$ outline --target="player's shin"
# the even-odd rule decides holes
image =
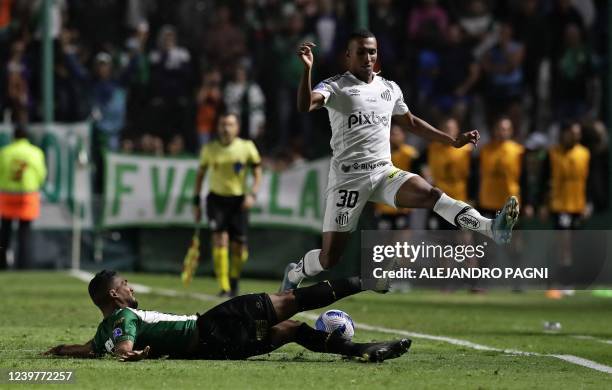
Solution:
[[[350,278],[340,279],[320,282],[311,286],[293,290],[298,311],[305,311],[325,307],[340,299],[363,291],[360,277],[352,277]]]
[[[321,249],[315,249],[306,253],[303,258],[297,265],[295,268],[290,271],[287,276],[290,281],[298,286],[304,278],[314,276],[324,270],[320,263],[319,256]]]
[[[230,290],[229,279],[229,252],[227,247],[213,247],[212,251],[213,253],[213,265],[216,277],[221,291],[223,292],[227,292]]]
[[[433,211],[435,212],[447,221],[457,227],[478,232],[492,239],[492,220],[483,216],[475,209],[470,206],[466,203],[452,198],[443,193],[434,206]]]
[[[237,251],[232,251],[230,259],[229,280],[230,286],[230,290],[233,296],[236,296],[238,292],[238,281],[240,277],[241,272],[244,265],[248,259],[248,248],[244,247]]]

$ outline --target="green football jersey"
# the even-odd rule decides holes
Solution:
[[[197,315],[178,315],[127,308],[122,308],[116,310],[99,324],[98,328],[93,340],[93,349],[95,353],[101,355],[112,352],[117,344],[128,339],[134,343],[133,350],[141,350],[149,345],[151,349],[150,354],[157,356],[168,355],[172,357],[187,357],[189,349],[194,344],[197,333],[196,326]]]

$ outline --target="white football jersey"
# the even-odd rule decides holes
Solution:
[[[404,101],[402,92],[396,83],[375,75],[373,81],[368,84],[358,79],[349,71],[322,81],[312,90],[324,96],[324,107],[328,110],[332,133],[330,144],[333,152],[332,163],[353,166],[384,161],[391,162],[390,139],[391,115],[402,115],[410,112]]]

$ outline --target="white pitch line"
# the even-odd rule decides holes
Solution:
[[[584,335],[572,335],[570,336],[577,339],[586,340],[590,340],[601,343],[606,344],[612,345],[612,340],[606,339],[597,338],[592,336]]]
[[[442,342],[450,344],[469,348],[482,351],[490,351],[522,356],[533,356],[550,357],[601,372],[605,373],[612,374],[612,367],[573,355],[559,354],[543,354],[535,352],[529,352],[512,349],[503,349],[475,343],[465,340],[443,336],[432,335],[371,325],[363,323],[356,323],[356,328],[377,332]],[[182,292],[169,289],[154,289],[144,285],[129,283],[138,292],[146,294],[151,293],[168,296],[185,296],[204,301],[213,301],[220,302],[220,298],[207,294]],[[88,272],[77,270],[71,270],[70,275],[87,283],[92,279],[94,275]],[[319,315],[306,312],[297,315],[313,320],[317,319]]]

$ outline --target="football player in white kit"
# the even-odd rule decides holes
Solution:
[[[451,198],[416,174],[400,170],[392,165],[389,138],[392,119],[410,131],[428,140],[452,145],[459,148],[468,143],[476,145],[480,137],[477,130],[463,133],[454,138],[435,128],[411,113],[404,101],[402,92],[396,83],[385,79],[374,72],[374,66],[377,60],[377,41],[372,33],[364,30],[351,34],[346,54],[348,66],[348,71],[325,80],[311,89],[311,73],[314,59],[312,49],[315,45],[310,42],[303,43],[297,53],[304,65],[297,98],[298,109],[302,112],[309,112],[324,106],[328,111],[332,130],[331,147],[333,151],[326,194],[326,203],[323,227],[322,248],[308,251],[298,263],[291,263],[287,266],[280,291],[296,288],[304,278],[313,276],[336,265],[340,260],[351,233],[356,228],[361,212],[368,201],[383,203],[394,207],[431,209],[453,225],[481,233],[499,243],[510,242],[513,227],[518,219],[518,199],[511,196],[494,220],[486,218],[466,203]]]

